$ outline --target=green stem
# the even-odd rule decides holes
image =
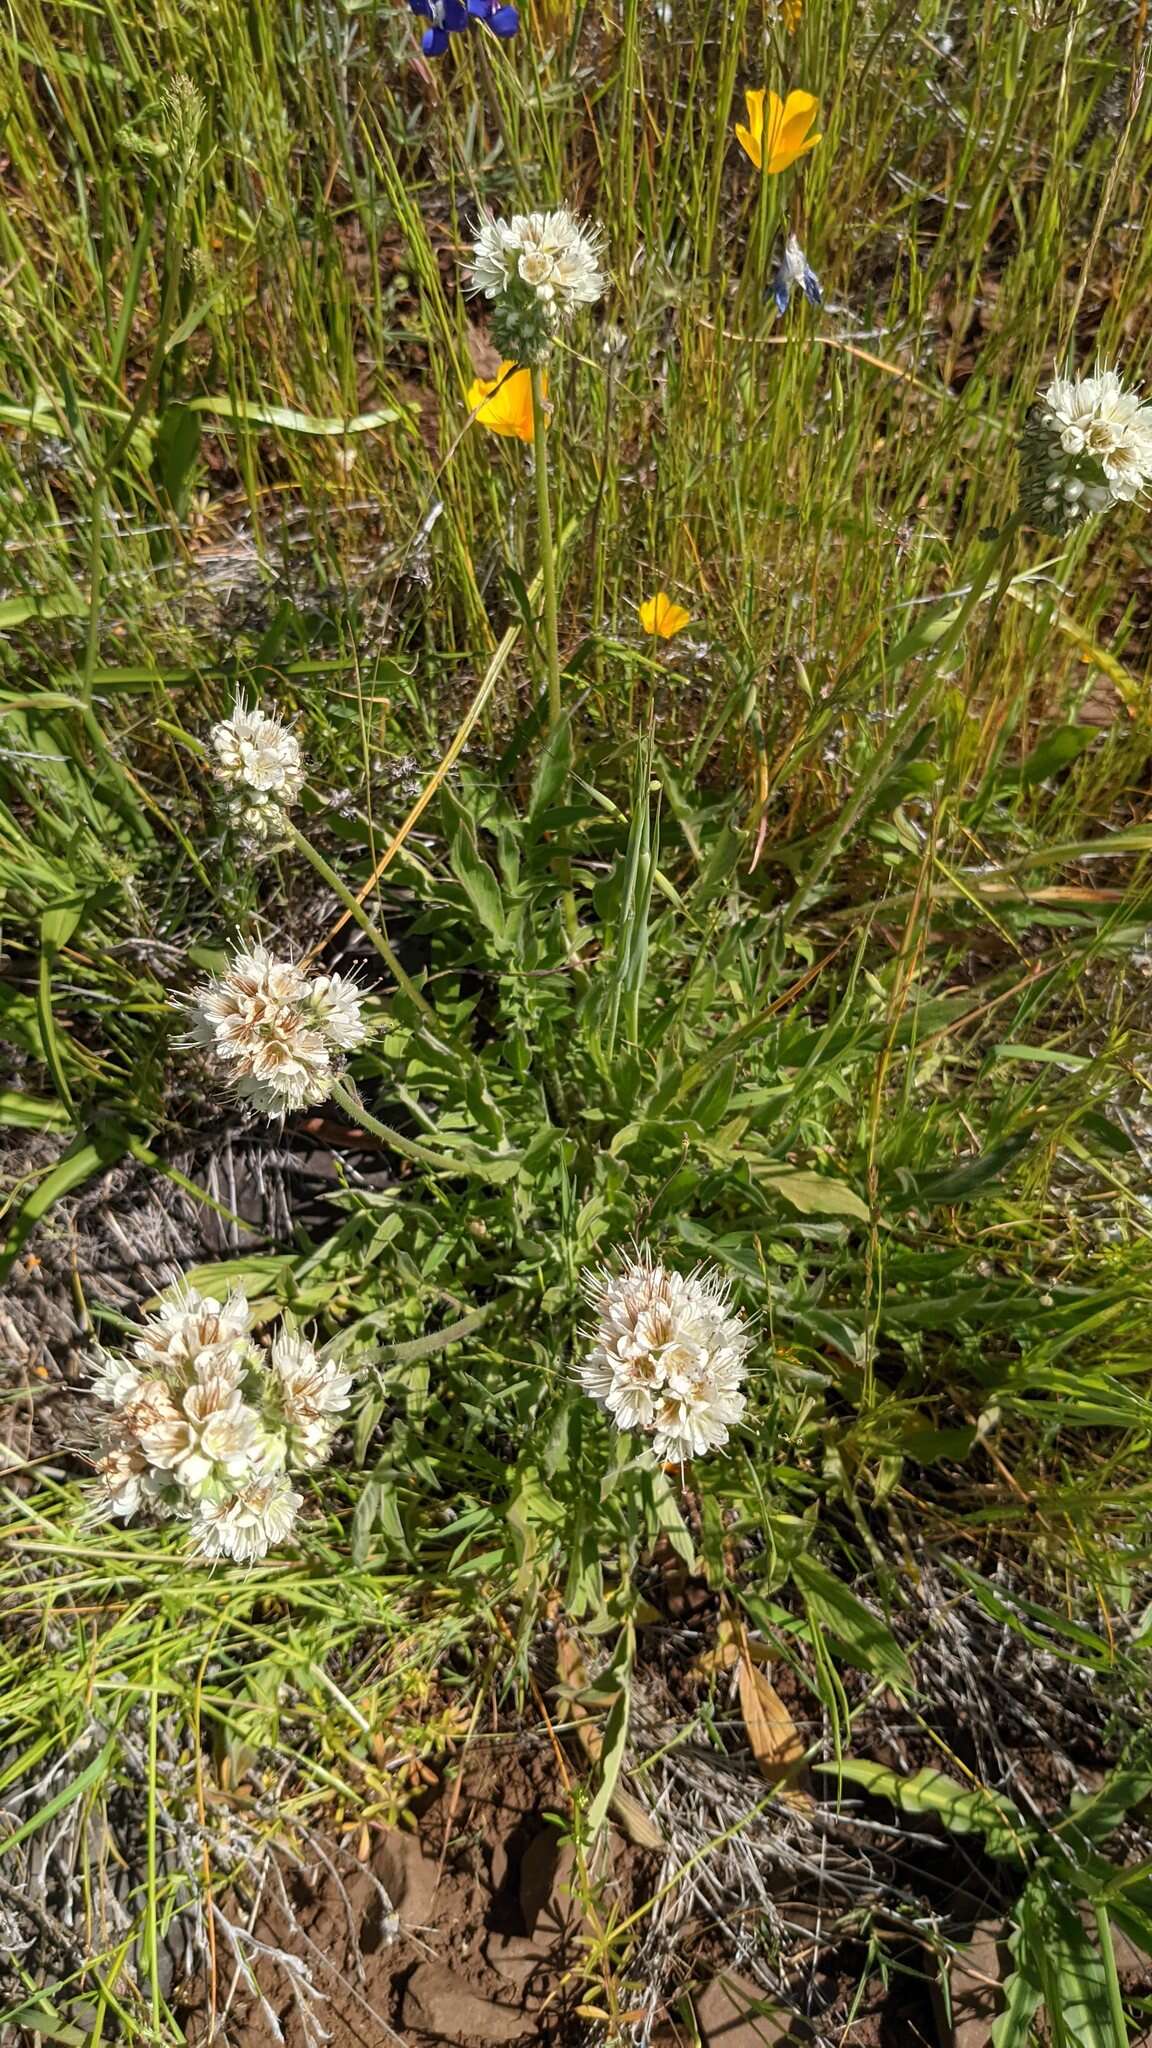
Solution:
[[[1104,1967],[1107,1997],[1116,2042],[1125,2042],[1128,2036],[1122,1991],[1119,1980],[1109,1914],[1105,1906],[1097,1901],[1094,1908],[1097,1933]]]
[[[477,1174],[478,1168],[471,1162],[440,1154],[403,1136],[374,1117],[365,1107],[346,1080],[341,1079],[333,1082],[330,1089],[331,1098],[341,1106],[355,1122],[381,1140],[397,1153],[415,1163],[458,1176]]]
[[[993,541],[960,606],[944,603],[934,608],[928,619],[898,644],[888,667],[896,674],[913,655],[934,654],[927,675],[913,692],[859,782],[857,790],[801,887],[782,913],[781,924],[787,929],[808,906],[826,870],[849,838],[876,793],[901,745],[912,730],[936,687],[940,671],[954,651],[995,574],[1000,571],[993,607],[993,616],[1011,581],[1008,553],[1024,520],[1016,513]]]
[[[386,938],[366,912],[358,899],[315,846],[291,821],[287,821],[287,832],[292,842],[331,889],[381,957],[399,988],[416,1009],[438,1040],[444,1042],[449,1037],[434,1010],[406,972]]]
[[[180,280],[180,232],[184,216],[185,196],[182,183],[175,192],[166,222],[164,252],[165,277],[163,296],[152,353],[139,391],[125,425],[95,473],[90,510],[89,569],[89,604],[80,697],[86,709],[91,706],[98,660],[103,586],[102,544],[104,512],[108,484],[117,463],[128,448],[152,400],[165,360],[165,345],[177,304]]]
[[[545,646],[549,703],[550,725],[555,728],[563,713],[558,633],[554,543],[551,517],[544,380],[542,368],[534,366],[531,370],[534,457],[539,551],[543,593]]]
[[[550,733],[555,733],[564,715],[558,633],[555,552],[551,513],[544,380],[543,368],[534,365],[531,370],[534,458],[540,572],[543,595],[543,611]],[[578,942],[579,924],[567,856],[562,856],[557,863],[562,889],[562,909],[568,941],[574,948]]]

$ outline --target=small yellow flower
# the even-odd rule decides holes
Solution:
[[[745,95],[749,125],[736,124],[735,133],[741,147],[757,169],[776,175],[815,147],[822,138],[821,134],[810,135],[809,131],[816,117],[818,101],[812,94],[798,90],[790,92],[785,102],[774,92],[747,90]],[[768,118],[765,122],[765,97],[768,101]]]
[[[497,376],[491,380],[475,379],[468,393],[467,404],[478,423],[499,435],[533,441],[533,413],[531,371],[527,368],[518,368],[511,362],[503,361]],[[543,392],[547,397],[547,375],[542,378]]]
[[[644,630],[663,639],[669,639],[681,631],[690,622],[690,613],[671,599],[667,593],[661,590],[655,596],[644,601],[639,608],[639,617]]]
[[[784,25],[789,34],[793,34],[798,27],[802,16],[803,0],[782,0],[781,13]]]

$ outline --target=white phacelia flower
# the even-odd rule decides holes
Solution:
[[[303,1470],[324,1463],[341,1416],[348,1406],[353,1376],[334,1361],[321,1362],[311,1342],[293,1330],[284,1330],[274,1342],[270,1358],[279,1389],[280,1409],[295,1463]]]
[[[1030,525],[1061,535],[1086,518],[1116,503],[1133,501],[1152,481],[1152,407],[1123,385],[1115,370],[1102,366],[1086,377],[1056,377],[1043,393],[1029,415],[1021,442],[1020,507]]]
[[[145,1320],[140,1336],[133,1343],[133,1352],[148,1370],[158,1370],[164,1365],[198,1365],[202,1371],[209,1360],[215,1370],[240,1370],[251,1340],[252,1316],[244,1293],[238,1290],[231,1291],[223,1302],[212,1296],[203,1296],[193,1287],[179,1286]]]
[[[278,717],[238,702],[229,718],[214,725],[209,736],[215,756],[214,773],[226,787],[229,809],[240,827],[259,841],[271,838],[283,829],[287,812],[297,799],[306,775],[299,741]]]
[[[229,1375],[208,1371],[189,1386],[177,1400],[170,1396],[141,1426],[137,1420],[139,1404],[128,1412],[142,1450],[154,1467],[171,1474],[178,1486],[193,1494],[206,1482],[246,1481],[252,1477],[257,1464],[259,1419]]]
[[[302,1499],[283,1472],[255,1480],[238,1493],[222,1501],[202,1501],[192,1537],[196,1553],[211,1560],[226,1558],[242,1563],[262,1559],[272,1547],[285,1541],[293,1530]]]
[[[491,336],[504,358],[524,365],[546,362],[556,332],[579,307],[594,304],[603,296],[607,282],[600,266],[603,236],[601,228],[583,223],[565,207],[552,211],[515,215],[503,221],[487,210],[482,216],[468,272],[471,288],[492,301]]]
[[[90,1381],[91,1391],[97,1400],[110,1407],[117,1408],[127,1404],[137,1396],[142,1380],[141,1372],[133,1362],[117,1354],[97,1350],[95,1358],[95,1365]]]
[[[730,1285],[715,1268],[700,1267],[685,1276],[662,1265],[647,1248],[638,1249],[622,1268],[607,1267],[585,1275],[585,1290],[596,1324],[587,1334],[591,1348],[577,1369],[585,1390],[605,1407],[618,1427],[648,1435],[659,1460],[682,1462],[722,1447],[744,1411],[745,1359],[754,1339],[742,1314],[731,1307]]]
[[[368,1030],[361,1013],[361,994],[353,980],[336,974],[311,976],[295,963],[274,958],[262,945],[236,955],[222,976],[204,983],[192,999],[193,1023],[188,1042],[209,1049],[238,1097],[267,1115],[279,1115],[323,1102],[344,1069],[344,1055],[364,1042]]]
[[[127,1440],[112,1444],[96,1464],[97,1486],[90,1502],[88,1519],[94,1521],[110,1517],[127,1520],[145,1504],[147,1493],[146,1482],[151,1469],[147,1458],[138,1446]]]
[[[289,1536],[301,1502],[287,1475],[323,1466],[350,1400],[353,1374],[335,1361],[322,1360],[308,1338],[287,1324],[266,1350],[253,1339],[253,1314],[239,1291],[217,1301],[184,1285],[160,1303],[131,1342],[132,1355],[99,1353],[92,1388],[102,1407],[92,1458],[96,1474],[85,1518],[89,1522],[145,1514],[154,1522],[171,1519],[186,1523],[197,1556],[248,1561]]]

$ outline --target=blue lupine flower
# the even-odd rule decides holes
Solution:
[[[471,21],[478,21],[499,37],[506,38],[515,34],[519,26],[519,15],[516,7],[505,0],[409,0],[410,11],[431,24],[423,33],[421,46],[425,55],[433,57],[442,55],[448,46],[450,35],[464,31]]]
[[[787,312],[793,288],[801,288],[811,304],[819,307],[823,302],[823,294],[819,280],[809,265],[804,251],[795,235],[789,234],[771,289],[778,312],[782,316]]]

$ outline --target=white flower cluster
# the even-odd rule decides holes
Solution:
[[[754,1339],[743,1316],[732,1308],[729,1284],[717,1270],[701,1266],[687,1276],[665,1268],[647,1248],[639,1249],[622,1270],[603,1269],[584,1275],[586,1295],[597,1322],[587,1334],[593,1346],[577,1369],[585,1391],[604,1406],[620,1428],[650,1435],[658,1459],[682,1462],[722,1447],[744,1411],[745,1359]]]
[[[504,357],[522,364],[546,361],[555,333],[579,306],[595,304],[604,294],[606,279],[600,267],[602,232],[597,226],[587,226],[565,207],[554,211],[515,215],[504,221],[485,211],[474,246],[469,276],[472,288],[493,302],[492,337]]]
[[[1152,481],[1152,407],[1124,388],[1116,371],[1102,366],[1089,377],[1056,377],[1030,413],[1021,443],[1021,509],[1033,525],[1060,535],[1087,517],[1116,503],[1133,501]]]
[[[319,1357],[310,1341],[285,1324],[266,1353],[253,1342],[251,1312],[243,1293],[232,1292],[223,1302],[186,1286],[174,1292],[143,1324],[127,1353],[100,1353],[92,1390],[110,1412],[102,1424],[91,1510],[94,1520],[147,1512],[156,1520],[177,1519],[187,1523],[192,1551],[205,1558],[250,1562],[290,1536],[301,1501],[287,1474],[324,1465],[348,1401],[353,1376]]]
[[[229,809],[236,824],[253,839],[265,842],[283,829],[288,810],[297,799],[306,777],[299,740],[277,717],[238,701],[230,717],[211,727],[210,740],[215,756],[214,774],[225,785]]]
[[[344,1069],[345,1055],[363,1043],[369,1032],[361,1013],[362,994],[353,979],[337,974],[312,975],[293,962],[276,958],[259,945],[235,956],[222,976],[204,982],[191,999],[193,1025],[186,1042],[208,1049],[221,1066],[236,1096],[269,1116],[323,1102]]]

